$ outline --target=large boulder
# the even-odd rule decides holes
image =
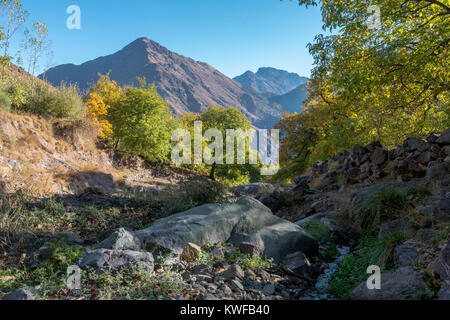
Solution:
[[[134,267],[143,269],[147,271],[153,271],[154,267],[154,259],[152,254],[147,252],[140,252],[128,250],[118,250],[96,249],[87,252],[78,262],[78,266],[83,269],[91,268],[97,271],[109,271],[114,272],[123,269],[132,268]]]
[[[411,267],[403,267],[392,273],[381,275],[381,289],[368,289],[366,282],[361,283],[350,295],[350,300],[398,300],[403,299],[416,300],[421,298],[425,293],[426,287],[427,287],[420,273],[416,271]]]
[[[142,241],[146,249],[151,251],[158,248],[180,254],[187,243],[194,243],[201,246],[228,242],[237,246],[243,242],[251,243],[260,247],[264,255],[278,262],[290,253],[301,251],[309,255],[318,254],[318,242],[299,226],[273,215],[270,209],[264,206],[261,202],[249,197],[243,197],[234,203],[228,204],[208,204],[165,218],[158,220],[149,228],[135,232],[136,236]]]

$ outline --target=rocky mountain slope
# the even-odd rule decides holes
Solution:
[[[302,111],[303,103],[306,99],[308,95],[307,91],[306,84],[303,84],[298,87],[287,93],[279,96],[274,96],[269,98],[270,102],[281,105],[283,111],[286,111],[290,113],[294,113],[296,112],[300,113]]]
[[[261,68],[255,73],[248,71],[241,75],[234,78],[234,80],[260,93],[275,95],[283,95],[298,87],[298,86],[306,84],[308,80],[306,77],[302,77],[297,74],[273,68],[269,68]]]
[[[111,78],[121,85],[136,84],[136,77],[146,77],[147,81],[156,85],[160,94],[171,106],[174,112],[178,115],[188,112],[197,112],[213,104],[223,106],[231,106],[241,110],[256,127],[270,127],[280,116],[279,106],[271,104],[265,96],[227,77],[206,63],[195,61],[171,51],[157,43],[147,38],[140,38],[131,43],[117,53],[92,60],[77,66],[72,64],[61,65],[50,69],[40,76],[57,87],[63,81],[67,83],[77,83],[81,89],[86,89],[98,80],[98,73],[105,74],[111,70]]]

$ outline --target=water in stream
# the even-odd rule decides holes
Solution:
[[[344,246],[338,246],[339,255],[333,262],[329,263],[328,267],[324,271],[318,278],[316,282],[315,288],[312,289],[307,292],[304,297],[300,298],[300,300],[331,300],[336,299],[327,293],[328,285],[329,287],[329,282],[333,274],[337,271],[339,266],[343,261],[345,257],[349,254],[351,248]]]

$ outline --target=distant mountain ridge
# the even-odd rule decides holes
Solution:
[[[159,93],[169,104],[176,116],[189,112],[197,113],[211,105],[215,105],[238,108],[245,114],[256,128],[271,128],[280,118],[285,105],[289,106],[293,104],[287,102],[287,98],[282,99],[278,102],[272,91],[283,92],[298,82],[304,83],[306,78],[284,71],[271,68],[260,68],[258,77],[263,77],[268,89],[272,90],[270,94],[261,92],[229,78],[208,64],[194,60],[171,51],[157,43],[147,38],[139,38],[115,53],[86,62],[80,65],[66,64],[54,67],[39,76],[55,86],[59,86],[63,82],[77,84],[81,90],[86,90],[98,80],[98,73],[106,74],[110,72],[111,79],[117,81],[119,85],[123,86],[136,84],[136,77],[145,77],[149,83],[154,83]],[[280,82],[276,82],[278,75]]]
[[[235,81],[260,93],[266,94],[283,95],[295,89],[301,85],[306,84],[309,78],[302,77],[295,73],[290,73],[286,71],[268,67],[261,68],[255,73],[248,71],[241,75],[234,78]]]
[[[290,113],[296,113],[294,112],[301,113],[302,111],[303,103],[306,99],[308,95],[306,84],[303,84],[291,91],[283,95],[270,97],[269,100],[271,103],[281,105],[282,111],[286,111]]]

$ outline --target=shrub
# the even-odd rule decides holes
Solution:
[[[378,185],[368,190],[363,194],[359,195],[362,199],[358,205],[358,217],[360,226],[364,233],[368,234],[369,233],[378,231],[381,224],[394,218],[401,216],[401,213],[407,209],[408,203],[407,198],[408,192],[401,188],[391,185]]]
[[[18,81],[14,81],[10,83],[8,89],[7,87],[7,92],[8,96],[11,101],[11,105],[15,108],[20,108],[24,106],[27,102],[29,98],[30,91],[30,87],[26,84],[22,82]]]
[[[317,240],[322,243],[327,241],[331,239],[330,234],[331,231],[329,227],[319,221],[319,220],[315,219],[305,223],[304,228],[307,232]]]
[[[355,252],[346,257],[336,273],[332,275],[329,285],[328,292],[338,298],[347,299],[352,291],[362,282],[368,279],[366,271],[370,265],[375,265],[379,266],[382,272],[388,272],[395,269],[393,254],[395,247],[402,243],[408,239],[407,233],[401,231],[391,233],[380,239],[373,237],[365,237],[362,241]]]
[[[113,133],[116,141],[120,141],[119,148],[125,151],[140,155],[151,161],[162,161],[167,159],[171,148],[171,137],[174,124],[169,106],[159,95],[155,86],[150,86],[146,88],[127,88],[124,95],[117,104],[111,107],[108,112],[108,120],[112,125]]]
[[[77,117],[85,116],[86,108],[76,86],[74,85],[70,85],[62,84],[59,89],[55,89],[44,83],[40,83],[35,85],[34,91],[27,103],[24,107],[24,111],[48,117],[65,118],[71,119]]]
[[[5,110],[9,112],[11,109],[11,102],[6,93],[2,91],[0,93],[0,109]]]
[[[228,190],[227,187],[219,183],[213,181],[197,182],[193,181],[185,184],[185,198],[187,202],[191,202],[195,206],[199,206],[204,204],[215,203],[220,202],[223,198]]]

